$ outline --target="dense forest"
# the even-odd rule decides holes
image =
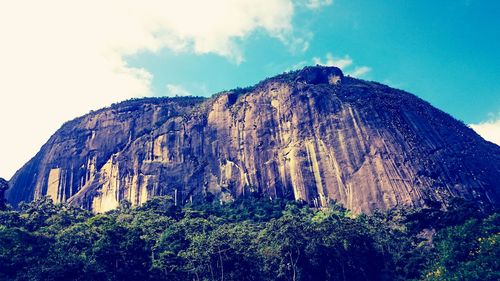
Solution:
[[[384,213],[378,212],[371,215],[354,215],[337,204],[321,210],[310,208],[302,203],[258,198],[241,199],[222,205],[216,201],[182,207],[176,206],[170,197],[156,197],[136,209],[124,200],[118,209],[104,214],[95,214],[69,205],[55,204],[46,197],[20,206],[20,210],[5,208],[0,213],[0,280],[222,280],[466,280],[500,280],[500,214],[480,208],[470,202],[456,201],[446,208],[396,209]]]

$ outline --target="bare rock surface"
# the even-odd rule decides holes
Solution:
[[[255,192],[274,198],[286,198],[306,201],[312,206],[327,206],[333,199],[355,212],[369,212],[401,205],[422,206],[430,202],[444,202],[453,197],[461,197],[495,205],[500,204],[500,147],[486,141],[462,123],[413,95],[381,84],[345,77],[337,67],[308,67],[298,71],[284,74],[265,80],[253,87],[220,93],[210,98],[152,98],[126,101],[88,114],[64,124],[29,162],[13,176],[6,198],[14,204],[47,195],[57,202],[71,202],[97,212],[103,212],[116,208],[120,200],[126,199],[136,206],[157,195],[171,195],[180,204],[201,199],[210,192],[223,201]]]

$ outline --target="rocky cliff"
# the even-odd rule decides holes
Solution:
[[[0,179],[0,210],[2,210],[6,207],[5,202],[6,201],[4,195],[5,197],[5,192],[9,187],[8,183],[5,179],[1,178]]]
[[[333,199],[356,212],[390,208],[399,205],[421,206],[433,201],[443,202],[452,197],[462,197],[496,205],[500,204],[500,147],[485,141],[465,125],[413,95],[376,83],[345,77],[339,69],[331,67],[308,67],[298,71],[283,74],[266,80],[253,87],[220,93],[210,98],[166,98],[131,100],[87,114],[63,125],[30,161],[13,176],[7,198],[14,204],[47,195],[59,202],[67,201],[101,213],[117,207],[120,200],[127,199],[134,205],[141,204],[153,196],[170,194],[179,204],[199,200],[211,192],[222,201],[259,191],[269,197],[304,200],[313,206],[326,206]]]

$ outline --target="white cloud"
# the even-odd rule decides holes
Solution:
[[[292,66],[285,69],[284,72],[288,72],[298,70],[303,68],[309,64],[309,61],[304,60],[292,65]]]
[[[191,96],[192,94],[181,85],[167,84],[166,87],[166,95],[172,97]]]
[[[146,0],[142,1],[122,0],[89,0],[85,1],[57,0],[33,1],[0,1],[0,104],[0,129],[2,133],[0,149],[0,176],[8,177],[34,154],[55,130],[65,121],[94,109],[128,98],[151,95],[151,74],[144,69],[130,67],[123,57],[142,52],[157,52],[166,47],[177,52],[192,52],[198,54],[213,53],[225,57],[235,63],[240,63],[245,59],[237,42],[243,40],[256,30],[260,30],[282,42],[289,48],[304,50],[307,46],[307,40],[295,37],[292,22],[294,7],[292,0],[187,0],[183,1],[165,0]]]
[[[500,145],[500,115],[495,118],[493,118],[487,121],[479,123],[480,124],[470,124],[469,126],[485,139],[498,145]]]
[[[333,0],[307,0],[307,2],[305,4],[306,7],[310,9],[315,9],[322,8],[322,7],[331,5],[333,2]]]
[[[333,66],[338,67],[344,71],[348,75],[356,77],[361,77],[371,71],[371,68],[367,66],[355,66],[353,61],[348,54],[342,57],[335,57],[332,53],[328,52],[323,59],[318,57],[313,57],[312,61],[314,65]]]
[[[343,57],[334,57],[331,53],[327,53],[325,56],[325,60],[322,60],[322,59],[318,57],[314,57],[313,59],[313,63],[318,65],[329,66],[334,66],[338,67],[342,69],[346,68],[352,65],[353,62],[351,58],[347,55]]]
[[[361,67],[357,67],[353,70],[347,73],[349,75],[355,77],[360,77],[371,71],[371,68],[366,66],[359,66]]]

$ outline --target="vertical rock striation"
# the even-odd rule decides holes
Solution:
[[[452,197],[462,197],[496,205],[500,204],[500,148],[484,140],[465,125],[411,94],[376,83],[345,77],[339,69],[331,67],[307,67],[302,70],[270,78],[251,88],[221,93],[209,99],[197,98],[169,98],[133,100],[114,105],[68,122],[50,138],[37,155],[20,169],[11,180],[12,187],[6,195],[13,204],[47,195],[57,202],[70,202],[101,213],[116,208],[120,200],[126,199],[136,206],[157,195],[172,195],[180,204],[201,198],[210,192],[225,200],[255,192],[263,193],[272,198],[286,198],[306,201],[313,206],[322,207],[334,199],[355,212],[385,209],[400,205],[422,206],[429,201],[443,202]]]

